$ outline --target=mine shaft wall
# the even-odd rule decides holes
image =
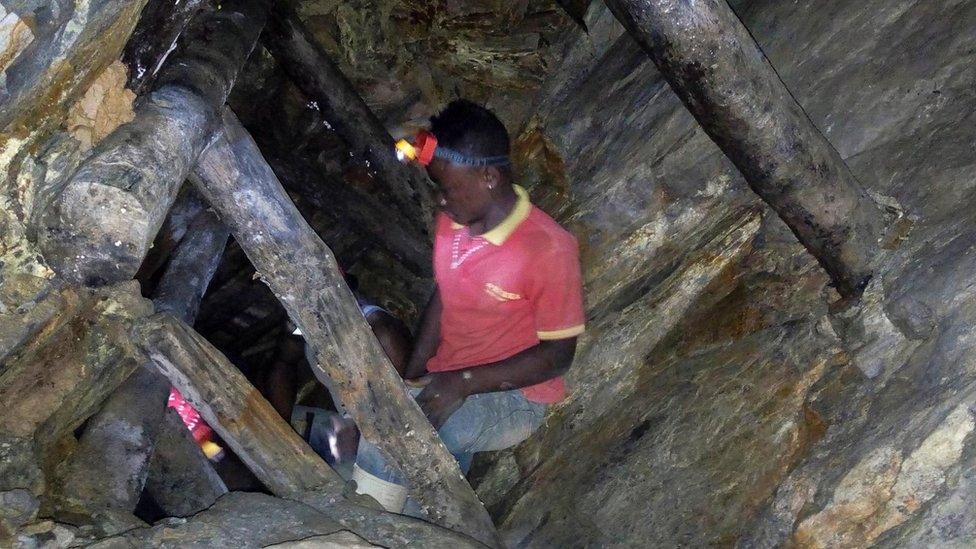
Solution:
[[[588,305],[588,326],[571,375],[574,395],[551,415],[546,427],[514,451],[500,455],[482,477],[479,491],[514,545],[535,547],[591,545],[686,546],[793,543],[826,546],[971,542],[976,538],[973,419],[975,362],[971,359],[974,278],[972,208],[976,166],[972,153],[976,6],[959,1],[762,1],[731,3],[811,119],[847,161],[859,180],[890,211],[892,233],[863,306],[845,314],[830,314],[826,305],[837,298],[825,275],[771,211],[764,207],[678,101],[643,53],[600,4],[589,11],[589,35],[566,42],[564,63],[552,76],[515,148],[534,198],[579,237]]]

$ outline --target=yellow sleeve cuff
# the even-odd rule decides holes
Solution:
[[[584,323],[576,326],[554,331],[540,331],[536,333],[539,340],[555,340],[568,338],[576,336],[584,332],[585,327]]]

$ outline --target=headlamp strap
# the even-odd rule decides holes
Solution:
[[[446,147],[438,146],[434,151],[434,157],[443,159],[456,164],[463,165],[480,167],[497,166],[503,166],[511,164],[508,155],[484,157],[472,157]]]
[[[483,157],[470,156],[449,148],[438,145],[436,137],[429,130],[419,130],[414,145],[417,151],[416,161],[423,166],[427,166],[433,158],[439,158],[460,165],[481,167],[496,166],[505,166],[510,164],[510,160],[507,155]]]

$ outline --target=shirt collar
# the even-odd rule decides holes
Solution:
[[[505,219],[494,228],[480,235],[483,239],[496,246],[501,246],[527,217],[531,211],[531,203],[527,192],[523,187],[513,184],[512,186],[517,198],[515,206]],[[452,229],[457,230],[465,227],[465,226],[452,221]]]

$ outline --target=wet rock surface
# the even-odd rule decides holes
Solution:
[[[878,200],[900,214],[864,300],[856,308],[833,312],[828,307],[837,297],[823,274],[770,211],[740,259],[703,267],[708,283],[691,293],[687,307],[654,307],[652,295],[689,287],[701,278],[682,275],[697,251],[710,249],[732,219],[741,219],[755,201],[628,37],[618,38],[602,7],[593,7],[586,22],[598,31],[566,47],[568,62],[557,71],[519,143],[526,178],[536,198],[577,234],[582,246],[588,301],[588,329],[571,376],[574,395],[554,410],[543,430],[488,469],[479,490],[512,546],[772,546],[829,547],[968,545],[976,542],[976,512],[967,493],[976,461],[976,437],[972,436],[976,387],[971,354],[973,243],[970,190],[974,181],[971,52],[976,9],[959,2],[837,2],[819,3],[732,2],[799,102]]]
[[[134,530],[118,536],[101,540],[91,546],[100,549],[116,549],[142,547],[280,547],[297,548],[324,547],[390,547],[390,540],[399,539],[394,546],[455,548],[479,546],[445,530],[439,536],[434,526],[418,530],[411,523],[423,524],[416,520],[389,514],[373,512],[373,519],[350,526],[341,523],[351,516],[341,513],[332,519],[328,509],[321,511],[303,503],[255,493],[233,492],[222,497],[210,508],[188,519],[164,519],[153,527]],[[410,538],[397,538],[400,531],[409,532]]]
[[[93,546],[101,549],[154,546],[155,547],[261,547],[323,535],[333,534],[343,530],[342,526],[308,506],[297,502],[282,500],[260,494],[233,493],[223,497],[211,508],[189,519],[165,519],[154,527],[130,532],[116,538],[103,540]]]

